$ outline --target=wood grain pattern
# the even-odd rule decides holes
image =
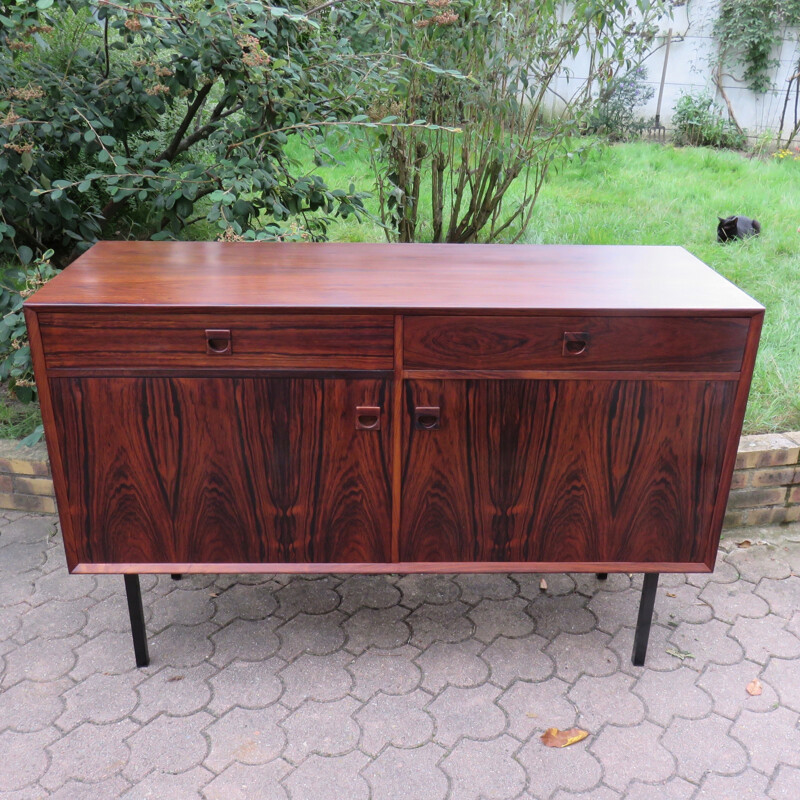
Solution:
[[[70,568],[82,563],[371,562],[390,560],[391,483],[390,446],[392,433],[390,381],[274,379],[58,378],[51,380],[56,439],[64,455],[68,504],[60,512],[70,518],[75,538],[68,546],[75,555]],[[383,407],[381,431],[355,431],[355,406],[369,404]]]
[[[400,516],[402,504],[402,425],[396,424],[393,429],[392,452],[392,518],[391,541],[391,558],[393,562],[399,561]],[[394,365],[394,377],[392,393],[393,415],[394,420],[401,420],[403,411],[403,331],[404,319],[400,314],[394,318],[395,334]]]
[[[686,371],[594,369],[579,370],[575,369],[506,370],[502,369],[438,369],[425,369],[403,370],[402,378],[416,380],[451,380],[484,378],[488,379],[563,380],[639,380],[682,381],[699,379],[737,382],[742,372],[705,372],[701,373]]]
[[[686,315],[687,310],[730,316],[735,310],[747,315],[763,308],[755,301],[680,247],[489,245],[326,243],[111,242],[100,242],[29,299],[28,306],[40,310],[70,307],[87,310],[87,306],[118,306],[145,311],[165,307],[175,310],[281,309],[338,312],[345,310],[385,310],[397,313],[440,310],[507,313],[514,310],[563,313],[567,310],[624,314],[631,312]]]
[[[104,314],[80,312],[44,312],[39,317],[48,369],[82,368],[89,364],[93,369],[144,366],[150,368],[261,368],[392,369],[394,344],[392,317],[376,315],[229,314],[205,315],[192,314],[180,315],[165,313],[144,315],[128,313]],[[226,329],[231,331],[231,354],[220,355],[208,352],[207,329]]]
[[[764,317],[764,311],[751,316],[748,337],[743,358],[741,376],[737,386],[730,424],[727,430],[723,434],[726,438],[722,468],[712,520],[712,530],[721,532],[730,492],[733,474],[738,453],[738,447],[743,425]],[[714,567],[718,549],[718,537],[713,537],[708,540],[704,561],[711,571]]]
[[[417,574],[421,573],[442,574],[469,573],[523,573],[527,572],[548,573],[581,572],[586,573],[611,572],[706,573],[714,571],[704,563],[668,562],[480,562],[454,562],[435,561],[431,562],[361,563],[248,563],[244,562],[210,563],[195,562],[177,563],[80,563],[72,571],[76,574],[118,574],[122,573],[201,574],[215,573],[224,574],[319,574],[339,573],[360,574]]]
[[[429,316],[409,316],[404,327],[404,364],[406,369],[548,369],[677,370],[693,372],[740,370],[749,323],[749,318],[616,317],[549,316],[545,317]],[[588,340],[585,350],[577,355],[565,354],[563,345],[566,332],[584,332]]]
[[[608,562],[703,562],[709,539],[720,534],[710,526],[736,387],[734,382],[579,381],[411,381],[406,384],[406,405],[441,405],[441,430],[418,431],[404,418],[403,503],[400,559],[404,561],[494,561],[602,564]]]
[[[45,356],[37,314],[29,308],[25,308],[24,313],[31,351],[43,424],[46,435],[45,440],[48,453],[64,542],[66,558],[69,565],[77,564],[78,557],[73,545],[76,537],[71,516],[62,512],[68,505],[67,480],[64,465],[64,456],[57,435],[57,423],[54,417],[49,378],[46,367]]]

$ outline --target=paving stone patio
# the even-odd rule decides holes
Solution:
[[[799,800],[800,788],[800,526],[740,534],[725,540],[714,575],[662,576],[646,668],[632,667],[630,657],[641,576],[550,575],[543,593],[537,575],[421,576],[189,576],[177,582],[165,576],[142,578],[152,666],[136,670],[121,576],[68,576],[55,517],[0,511],[0,800],[95,800],[155,798],[166,800],[445,800]],[[562,750],[544,747],[539,737],[548,726],[589,730],[586,740]],[[764,684],[761,696],[749,696],[745,686],[756,677]],[[745,535],[755,542],[749,549],[735,546]]]

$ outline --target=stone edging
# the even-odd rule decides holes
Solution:
[[[724,526],[730,528],[773,525],[800,521],[800,431],[786,433],[745,436],[741,439]],[[40,443],[31,447],[22,447],[17,440],[0,440],[0,508],[47,513],[54,513],[56,509],[52,480],[45,444]]]
[[[786,433],[745,436],[741,439],[724,526],[730,528],[773,525],[800,521],[800,431]]]
[[[16,440],[0,439],[0,508],[47,513],[54,513],[56,509],[54,493],[46,447],[43,442],[30,447],[24,447]]]

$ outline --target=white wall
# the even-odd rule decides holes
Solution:
[[[714,22],[718,15],[719,0],[690,0],[687,4],[673,9],[673,18],[661,21],[661,36],[644,62],[648,72],[648,83],[654,88],[654,97],[636,113],[647,119],[655,115],[665,53],[664,45],[668,28],[672,28],[673,36],[668,59],[661,110],[661,122],[669,128],[674,107],[681,93],[707,90],[716,97],[720,107],[725,108],[724,103],[715,86],[711,64],[717,51],[716,41],[712,38]],[[766,131],[777,131],[784,102],[788,78],[793,74],[800,55],[795,31],[793,36],[783,41],[780,51],[775,54],[780,60],[775,83],[776,89],[763,94],[755,94],[740,80],[743,67],[733,70],[734,74],[723,76],[723,85],[739,123],[753,138]],[[585,78],[588,62],[587,55],[580,55],[569,67],[576,79]],[[783,129],[787,134],[794,124],[794,87]],[[555,89],[563,96],[569,96],[571,88],[568,76],[560,76]]]

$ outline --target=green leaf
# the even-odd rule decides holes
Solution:
[[[31,248],[22,244],[18,249],[18,253],[20,261],[25,265],[29,264],[33,258],[33,252]]]
[[[39,424],[31,434],[20,440],[20,445],[27,447],[32,446],[40,441],[44,435],[43,425]]]
[[[55,0],[37,0],[36,7],[40,10],[45,10],[50,8],[53,4]]]
[[[30,362],[30,346],[25,346],[15,351],[12,357],[12,362],[18,366],[24,365]]]
[[[175,203],[175,211],[180,217],[185,219],[192,213],[193,207],[193,202],[181,196]]]
[[[19,401],[23,403],[30,403],[33,399],[33,389],[28,386],[22,386],[18,384],[14,388],[14,393]],[[25,438],[28,439],[34,434],[33,433],[28,437]]]

